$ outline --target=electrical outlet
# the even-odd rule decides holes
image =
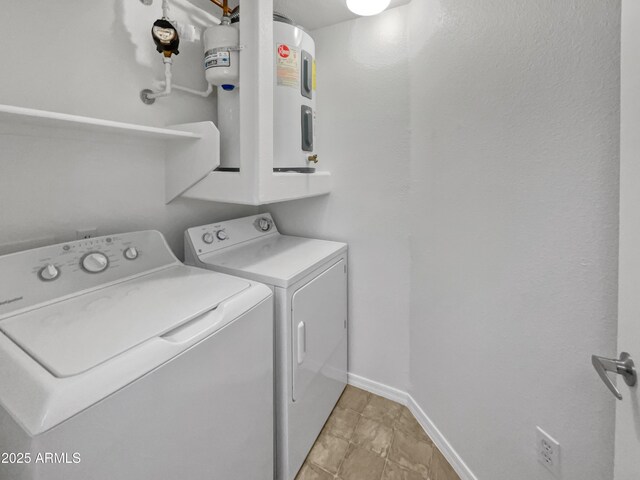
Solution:
[[[97,236],[98,235],[98,231],[97,227],[89,227],[85,228],[76,230],[76,239],[80,240],[93,238]]]
[[[536,435],[537,441],[536,445],[537,451],[537,458],[543,465],[557,477],[560,477],[560,444],[548,434],[539,427],[536,427]]]

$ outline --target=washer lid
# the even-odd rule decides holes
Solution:
[[[343,243],[276,234],[226,249],[221,253],[216,253],[200,257],[201,261],[219,271],[282,287],[287,287],[302,278],[330,258],[347,250],[347,245]]]
[[[215,308],[218,304],[250,287],[249,281],[222,275],[216,275],[199,269],[177,265],[159,271],[9,318],[0,323],[0,330],[56,377],[69,377],[86,371],[154,337],[159,336],[200,315]]]

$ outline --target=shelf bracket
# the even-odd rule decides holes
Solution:
[[[168,204],[206,177],[219,166],[220,158],[220,133],[212,121],[205,121],[171,126],[171,129],[191,132],[198,134],[201,138],[188,142],[168,142],[165,163],[165,180],[166,202]]]

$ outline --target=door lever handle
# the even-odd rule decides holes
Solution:
[[[637,382],[637,375],[633,361],[628,352],[621,352],[619,360],[606,358],[592,355],[592,363],[597,373],[605,384],[618,400],[622,400],[622,396],[620,392],[616,387],[608,376],[606,372],[612,372],[623,376],[625,383],[629,386],[635,386]]]

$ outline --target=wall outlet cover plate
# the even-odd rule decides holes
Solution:
[[[76,239],[79,240],[87,239],[92,238],[98,236],[98,228],[96,227],[88,227],[84,228],[81,228],[76,230]]]
[[[536,447],[538,460],[550,471],[557,477],[560,478],[560,443],[539,427],[536,427]]]

